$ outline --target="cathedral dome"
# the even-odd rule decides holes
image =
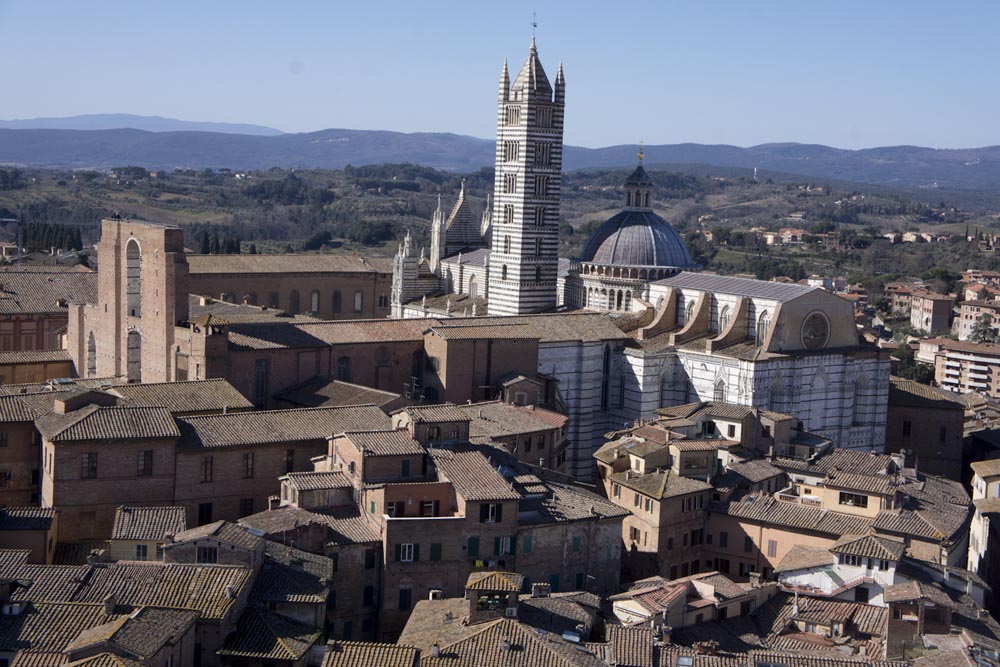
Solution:
[[[667,221],[650,210],[627,209],[620,212],[605,222],[591,235],[580,258],[582,262],[618,266],[666,267],[689,270],[696,266],[685,244],[675,229]]]

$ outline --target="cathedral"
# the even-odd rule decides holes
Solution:
[[[859,340],[850,303],[817,288],[701,274],[676,229],[653,211],[655,186],[641,161],[624,182],[623,209],[604,222],[589,238],[579,259],[557,257],[565,81],[561,64],[553,87],[548,81],[533,39],[528,56],[512,84],[505,62],[499,89],[494,192],[478,224],[462,190],[448,216],[440,203],[432,221],[430,254],[416,250],[407,236],[394,258],[392,313],[396,318],[511,316],[589,311],[605,313],[626,336],[588,353],[588,365],[600,359],[591,379],[581,377],[578,361],[553,354],[551,365],[540,364],[539,372],[561,379],[559,392],[572,413],[593,415],[593,443],[577,443],[582,450],[600,444],[603,429],[618,428],[655,415],[658,408],[698,401],[723,401],[796,415],[811,432],[831,438],[841,447],[881,450],[884,446],[889,374],[889,357]]]

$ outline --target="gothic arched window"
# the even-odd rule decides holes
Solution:
[[[717,402],[725,402],[726,398],[726,383],[721,379],[716,382],[714,389],[713,401]]]
[[[756,341],[758,345],[764,344],[770,324],[770,315],[768,311],[765,311],[758,317],[756,329]]]
[[[729,306],[724,306],[720,312],[719,316],[718,329],[720,333],[724,332],[728,327],[731,317],[731,310]]]
[[[854,383],[852,401],[852,425],[857,426],[863,424],[864,408],[864,379],[859,377]]]
[[[693,300],[689,300],[685,308],[685,320],[684,324],[686,325],[692,321],[693,319],[695,307],[695,301]]]

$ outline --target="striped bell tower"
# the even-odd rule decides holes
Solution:
[[[562,161],[565,88],[562,66],[558,69],[554,87],[549,82],[540,62],[533,37],[527,59],[511,85],[506,61],[503,67],[499,89],[495,179],[491,226],[492,230],[489,278],[489,315],[514,315],[537,312],[555,307],[558,263],[558,235]]]

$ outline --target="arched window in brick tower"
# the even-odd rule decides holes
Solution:
[[[351,362],[350,357],[344,356],[338,359],[337,364],[337,379],[344,382],[351,382]]]
[[[342,294],[340,289],[334,289],[332,297],[332,312],[336,314],[342,312]]]
[[[268,307],[273,308],[280,308],[280,298],[278,292],[270,292],[268,303]]]
[[[298,290],[292,290],[290,295],[289,304],[289,312],[293,314],[298,314],[300,311],[300,295]]]
[[[363,293],[361,290],[357,290],[354,295],[354,313],[360,313],[363,311],[364,303]]]
[[[127,315],[141,318],[141,252],[138,241],[133,238],[126,243],[126,295]]]
[[[317,290],[313,290],[311,294],[310,301],[310,311],[313,313],[319,313],[320,307],[320,292]]]

